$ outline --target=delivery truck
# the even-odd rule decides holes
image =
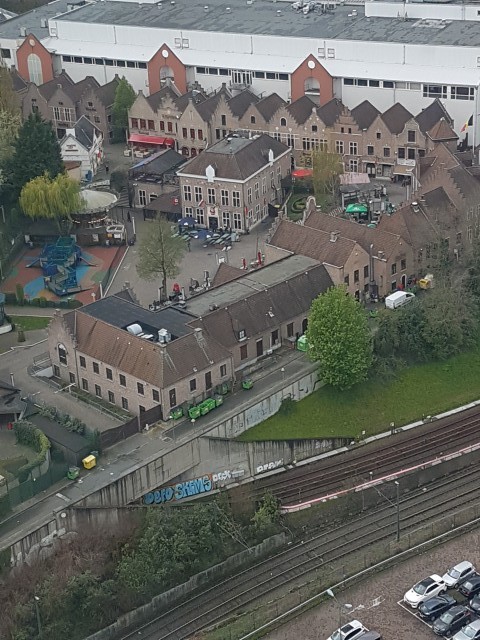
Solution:
[[[385,298],[385,304],[386,308],[394,310],[412,301],[415,297],[414,293],[403,291],[396,291]]]

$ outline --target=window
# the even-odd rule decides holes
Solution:
[[[369,86],[372,87],[379,87],[380,85],[380,81],[376,80],[369,80]]]
[[[139,122],[140,128],[142,129],[146,129],[146,120],[144,119],[140,119]]]
[[[413,160],[414,160],[416,156],[415,149],[413,148],[408,148],[407,151],[407,155],[408,159]]]
[[[381,132],[376,132],[376,139],[381,139]]]
[[[231,224],[230,213],[229,211],[223,211],[222,214],[222,224],[224,228],[229,228]]]
[[[287,126],[287,122],[286,118],[281,118],[280,121],[280,126],[284,126],[283,127]]]
[[[190,380],[189,384],[190,392],[194,392],[195,391],[197,387],[196,378],[194,378]]]
[[[112,369],[108,368],[106,368],[106,378],[109,380],[113,380],[113,373]]]
[[[94,373],[98,374],[100,373],[99,368],[99,363],[95,362],[92,363],[93,371]]]
[[[219,68],[219,75],[224,76],[229,76],[230,74],[229,70],[224,68]]]
[[[407,133],[407,139],[409,143],[415,143],[416,141],[416,131],[414,130],[408,130]]]
[[[144,385],[142,383],[138,382],[137,383],[137,390],[138,394],[143,396],[144,394]]]
[[[97,397],[101,397],[102,396],[101,387],[97,384],[95,384],[95,394]]]
[[[194,128],[190,128],[190,138],[194,140],[195,138],[195,130]]]
[[[470,87],[452,86],[450,90],[451,92],[451,99],[462,100],[474,100],[474,88]]]
[[[344,78],[343,83],[345,85],[349,86],[353,86],[355,83],[353,78]]]
[[[140,206],[145,206],[147,202],[146,193],[146,191],[141,189],[138,190],[138,194],[139,202]]]
[[[369,274],[369,266],[367,265],[365,266],[364,267],[364,278],[368,278]]]
[[[254,185],[254,196],[257,201],[259,197],[259,182],[256,182]]]
[[[65,56],[62,56],[62,61],[65,62],[72,62],[72,56],[67,55],[63,55]],[[2,54],[1,53],[2,57],[6,57],[3,54],[4,49],[1,50]],[[10,57],[9,55],[8,57]]]
[[[278,344],[279,342],[279,332],[277,328],[276,330],[272,331],[271,334],[271,345],[272,347]]]
[[[119,376],[119,384],[124,387],[126,387],[126,379],[125,375],[121,374]]]
[[[347,286],[349,286],[349,275],[347,274],[344,278],[344,284]]]
[[[206,68],[204,67],[196,67],[196,73],[199,74],[205,75],[206,73]]]
[[[28,55],[27,62],[29,78],[30,81],[37,85],[43,84],[43,73],[42,68],[41,61],[38,55],[32,53]]]
[[[176,404],[176,392],[175,388],[174,388],[169,391],[169,397],[170,407],[174,407]]]
[[[374,147],[372,145],[368,145],[367,148],[367,155],[372,156],[374,155]]]
[[[104,62],[105,65],[108,66],[114,66],[114,61],[110,59],[105,59]]]
[[[212,387],[212,375],[210,371],[205,373],[205,386],[207,390],[211,389]]]
[[[397,149],[397,154],[399,159],[405,159],[406,155],[405,150],[406,149],[402,147]]]
[[[291,338],[294,334],[294,327],[293,323],[289,323],[287,326],[287,337]]]
[[[397,267],[396,263],[393,263],[391,266],[391,274],[394,275],[397,273]]]
[[[131,118],[131,127],[136,129],[140,128],[138,126],[138,119],[136,118]]]
[[[199,140],[203,140],[203,131],[202,129],[198,129],[197,134],[197,136]]]
[[[227,122],[226,124],[226,115],[221,115],[221,124],[222,126],[226,126]]]
[[[344,154],[344,142],[342,141],[337,140],[335,143],[335,150],[337,154]]]
[[[159,402],[160,400],[160,398],[159,391],[155,389],[152,389],[152,398],[154,402]]]
[[[265,174],[262,178],[262,195],[265,195],[267,191],[266,186],[266,177]]]
[[[335,57],[335,49],[333,48],[327,48],[327,58],[334,59]]]
[[[252,189],[250,186],[247,190],[247,203],[250,204],[252,203],[252,198],[253,200],[252,193]],[[273,171],[272,174],[272,187],[274,186],[273,177]]]
[[[460,232],[459,231],[456,235],[456,243],[459,244],[461,243],[462,239],[462,233]]]
[[[383,156],[386,157],[390,157],[390,148],[388,147],[384,147],[383,152]]]
[[[123,397],[122,398],[122,407],[123,409],[128,410],[128,402],[127,398]]]
[[[170,121],[168,121],[167,124],[167,132],[172,133],[173,133],[173,123]]]
[[[423,97],[434,98],[440,98],[447,99],[447,87],[444,85],[423,85]]]
[[[165,131],[165,123],[162,119],[159,123],[160,129],[160,131]]]
[[[392,81],[383,81],[383,88],[388,88],[393,89],[394,87],[394,82]]]
[[[116,62],[116,66],[121,67],[126,67],[126,62],[122,60],[117,60]],[[86,63],[87,58],[84,58],[84,62]]]
[[[154,131],[155,129],[155,124],[153,120],[147,120],[148,128],[150,131]]]
[[[263,354],[263,339],[260,339],[256,341],[256,353],[257,357],[261,357]]]
[[[61,364],[66,365],[67,365],[67,352],[65,347],[62,343],[58,345],[58,350],[59,360]]]
[[[358,160],[356,159],[351,159],[349,160],[348,171],[350,172],[354,172],[354,173],[358,172]]]
[[[248,355],[248,345],[242,345],[240,348],[240,360],[242,361],[247,359]]]
[[[108,393],[108,399],[109,403],[114,404],[115,402],[115,397],[113,392],[109,390]]]
[[[357,86],[364,86],[364,87],[368,85],[368,81],[365,79],[358,79],[357,82]]]
[[[227,366],[228,365],[224,364],[220,366],[220,377],[225,377],[227,374]]]
[[[401,259],[401,269],[402,271],[406,270],[407,266],[406,268],[406,259]]]
[[[233,207],[240,207],[240,192],[238,191],[233,191],[232,194],[232,203]]]
[[[195,186],[194,189],[194,194],[195,202],[200,203],[198,202],[202,202],[203,198],[203,192],[202,187],[198,186]]]
[[[69,381],[71,384],[75,384],[75,374],[71,372],[69,374]]]
[[[88,381],[84,378],[82,378],[82,389],[86,391],[88,391]]]
[[[80,367],[85,368],[86,368],[86,360],[84,356],[80,356],[79,359]]]
[[[238,230],[242,229],[241,214],[238,212],[234,212],[233,215],[233,228],[236,230]]]
[[[229,191],[224,189],[222,189],[221,192],[221,202],[222,206],[229,206]]]
[[[256,117],[252,115],[250,118],[250,123],[252,124],[256,124]]]
[[[215,204],[215,189],[213,188],[207,188],[207,196],[208,204]]]
[[[352,155],[358,155],[358,146],[357,142],[350,142],[349,145],[349,154]]]
[[[359,270],[355,270],[354,273],[354,283],[358,283],[359,281]]]
[[[139,412],[142,413],[146,411],[144,410],[146,410],[144,406],[140,405],[139,406]]]
[[[189,185],[184,185],[183,189],[184,193],[184,200],[188,202],[191,202],[192,200],[192,195],[191,186]]]

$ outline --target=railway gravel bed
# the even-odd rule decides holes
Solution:
[[[480,441],[480,409],[476,407],[460,414],[428,423],[411,430],[401,432],[387,438],[334,455],[314,463],[256,480],[249,498],[256,500],[267,491],[272,492],[285,505],[307,501],[328,493],[344,489],[380,476],[396,472],[456,451]],[[241,499],[242,491],[238,490],[237,499]],[[244,491],[247,496],[248,487]]]
[[[348,523],[334,529],[326,530],[303,542],[292,545],[285,550],[233,576],[170,610],[142,628],[124,636],[121,640],[131,640],[140,636],[145,640],[185,640],[198,631],[219,622],[239,610],[245,610],[250,605],[268,594],[270,598],[277,589],[292,589],[308,581],[310,576],[321,566],[345,562],[346,558],[379,542],[395,536],[397,524],[397,505],[390,503],[384,507],[355,518],[354,524]],[[468,468],[409,495],[400,501],[400,520],[402,535],[418,528],[480,500],[480,479],[475,468]]]

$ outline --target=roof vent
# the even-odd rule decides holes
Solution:
[[[231,13],[231,7],[226,7],[226,11],[227,13]]]
[[[41,26],[42,28],[46,28],[47,26],[47,19],[45,18],[41,18],[41,22],[40,20]]]
[[[334,242],[333,243],[337,241],[339,234],[339,232],[337,231],[333,231],[331,232],[330,233],[330,242]]]
[[[138,323],[134,323],[126,327],[127,332],[128,332],[132,335],[138,336],[143,333],[142,327]]]
[[[282,11],[281,10],[277,10],[276,13],[277,17],[278,17],[282,15]]]
[[[207,5],[204,6],[204,11],[208,11],[209,10],[209,6]]]
[[[27,34],[26,29],[25,27],[20,27],[20,36],[22,37],[26,37]]]
[[[166,329],[163,328],[158,331],[158,339],[159,343],[164,344],[165,344],[171,341],[171,336],[170,332]]]

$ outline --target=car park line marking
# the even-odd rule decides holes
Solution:
[[[397,602],[399,606],[415,618],[421,622],[430,629],[433,630],[433,625],[427,621],[421,618],[416,611],[410,608],[406,605],[404,604],[403,600],[401,600]]]

